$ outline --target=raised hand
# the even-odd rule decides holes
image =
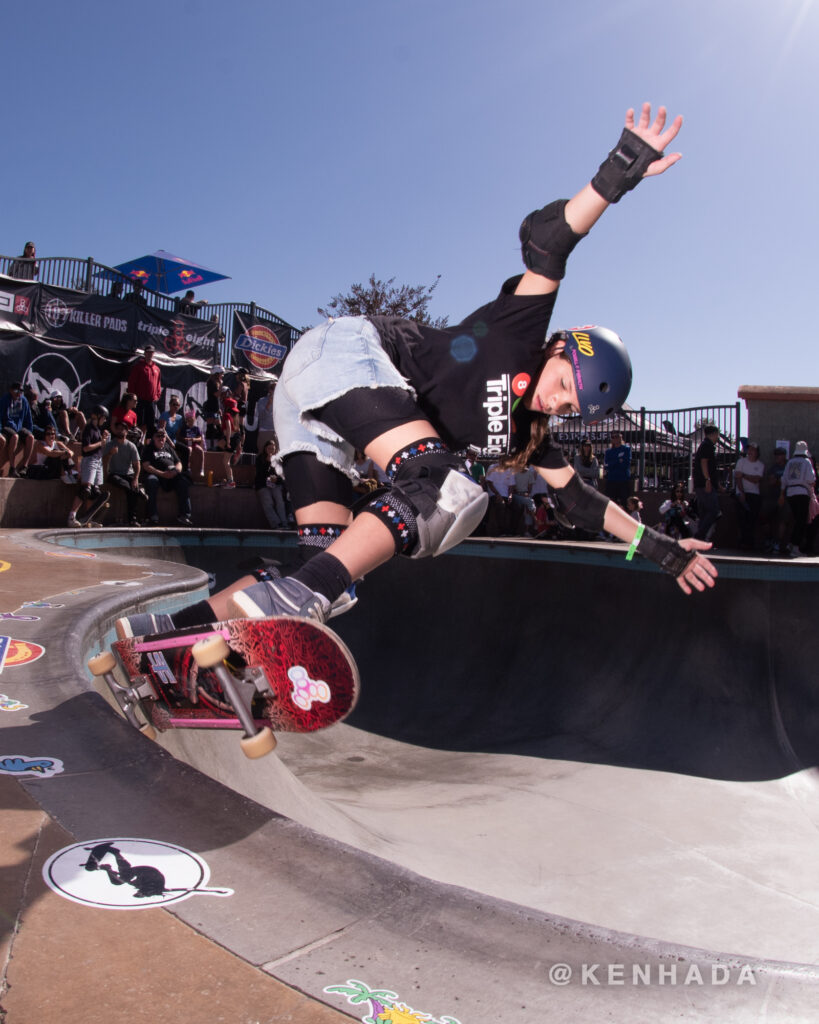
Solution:
[[[639,119],[635,124],[635,112],[632,107],[626,112],[625,127],[637,135],[655,150],[662,151],[675,139],[680,130],[683,120],[681,114],[676,117],[666,129],[667,111],[663,105],[659,107],[653,123],[651,117],[651,103],[643,103]],[[662,173],[679,160],[682,154],[675,151],[650,164],[644,173],[644,176],[652,176]]]

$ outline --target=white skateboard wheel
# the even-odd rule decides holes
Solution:
[[[109,651],[105,651],[90,659],[87,664],[89,669],[94,676],[102,676],[108,672],[111,672],[115,668],[116,662],[114,655]]]
[[[269,727],[265,726],[255,735],[251,737],[243,737],[240,741],[241,748],[246,757],[250,759],[258,759],[270,753],[276,748],[277,742],[275,736]]]
[[[230,648],[222,636],[218,634],[214,634],[202,640],[193,645],[191,652],[193,657],[200,668],[210,668],[224,661],[230,652]]]

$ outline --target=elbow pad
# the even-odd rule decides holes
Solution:
[[[523,261],[528,269],[552,280],[562,280],[565,275],[566,262],[574,247],[585,235],[575,233],[565,220],[564,211],[567,200],[556,200],[543,208],[528,215],[522,223],[519,232]]]
[[[663,151],[657,151],[633,132],[626,128],[622,133],[617,145],[608,155],[591,182],[593,188],[603,198],[612,204],[618,202],[626,192],[634,189],[641,180],[650,164],[663,156]]]
[[[559,509],[572,525],[591,532],[600,532],[604,526],[605,512],[610,500],[594,488],[584,484],[575,473],[564,488],[552,490]]]

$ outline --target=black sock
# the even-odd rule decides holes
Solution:
[[[325,551],[316,555],[294,573],[293,577],[327,599],[331,604],[352,585],[352,579],[346,568],[335,556]]]
[[[211,624],[217,620],[213,610],[208,601],[204,600],[182,609],[171,616],[175,628],[185,628],[193,626]]]

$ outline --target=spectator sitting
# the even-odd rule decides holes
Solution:
[[[126,427],[126,435],[130,441],[136,445],[141,444],[143,440],[143,434],[138,425],[136,409],[137,397],[133,392],[125,391],[122,395],[119,405],[113,410],[111,418],[111,429],[113,434],[118,423],[123,422]]]
[[[275,438],[268,441],[256,458],[256,474],[254,486],[267,521],[271,529],[279,529],[286,528],[288,524],[284,495],[284,484],[281,472],[272,462],[278,450],[278,444]]]
[[[39,264],[36,258],[36,248],[34,243],[30,241],[24,245],[23,254],[12,261],[9,268],[9,276],[21,280],[28,280],[37,281],[39,274]]]
[[[148,496],[148,516],[150,525],[156,525],[159,521],[157,500],[159,489],[176,492],[178,509],[178,522],[184,525],[191,525],[191,507],[189,493],[189,480],[182,470],[182,465],[173,446],[170,442],[164,429],[156,427],[151,439],[145,446],[142,453],[142,465],[145,476],[144,483]]]
[[[686,497],[686,485],[682,482],[678,482],[672,490],[670,498],[665,501],[660,505],[659,512],[663,518],[658,528],[667,535],[678,539],[692,537],[690,514],[690,507]]]
[[[124,301],[130,302],[146,309],[148,304],[143,292],[143,282],[140,280],[134,280],[132,284],[132,290],[128,294],[124,296]]]
[[[109,293],[109,297],[119,300],[122,300],[123,282],[120,280],[115,280],[112,284]]]
[[[84,428],[81,441],[82,449],[82,460],[80,468],[80,484],[77,495],[72,504],[68,519],[68,526],[78,526],[77,511],[88,511],[102,493],[103,473],[102,451],[111,437],[105,426],[108,419],[108,410],[103,405],[97,405],[92,409],[89,420]]]
[[[65,442],[73,441],[81,437],[86,424],[86,418],[77,406],[67,406],[62,395],[57,389],[50,393],[52,413],[57,423],[58,433],[61,440]]]
[[[735,488],[735,495],[739,505],[740,533],[739,541],[740,547],[752,550],[755,546],[756,527],[761,505],[761,484],[764,474],[764,466],[759,457],[759,445],[749,441],[745,455],[737,461],[734,474]]]
[[[183,297],[176,299],[175,306],[175,311],[182,314],[194,317],[198,317],[200,309],[207,304],[207,300],[202,300],[194,301],[194,294],[193,290],[188,290]]]
[[[535,539],[553,539],[559,536],[559,529],[550,497],[546,492],[538,492],[534,495],[535,507],[535,516],[534,535]]]
[[[204,476],[204,457],[205,441],[201,429],[198,424],[195,410],[191,408],[184,413],[185,424],[180,432],[180,436],[176,443],[176,448],[183,466],[187,466],[190,476],[195,480],[202,480]]]
[[[73,484],[77,483],[77,474],[74,468],[73,454],[66,444],[58,439],[56,426],[50,425],[45,428],[43,438],[35,440],[32,461],[27,470],[27,477],[31,479],[44,480],[61,478],[65,484]]]
[[[628,497],[631,491],[631,447],[623,443],[623,437],[620,431],[615,430],[611,434],[611,445],[604,453],[604,470],[606,481],[606,496],[624,508]]]
[[[21,382],[15,382],[10,385],[8,392],[0,398],[0,429],[2,433],[0,452],[0,470],[7,460],[9,464],[8,477],[18,478],[21,474],[15,466],[15,462],[22,438],[23,452],[20,464],[23,473],[32,453],[34,444],[33,424],[30,406],[23,394]]]
[[[363,452],[356,450],[354,456],[354,467],[359,477],[358,482],[354,485],[354,489],[357,494],[368,494],[377,488],[384,482],[385,476],[371,459],[367,458]]]
[[[167,434],[171,441],[175,444],[180,437],[183,429],[184,419],[180,411],[181,405],[180,399],[175,395],[171,395],[168,403],[169,407],[166,411],[162,412],[159,418],[159,425],[164,427]]]
[[[146,344],[143,350],[143,355],[135,361],[129,373],[126,389],[137,396],[136,412],[138,425],[143,429],[145,438],[151,437],[156,426],[157,406],[162,390],[160,367],[154,362],[155,348],[152,344]]]
[[[36,439],[42,440],[45,436],[46,431],[53,426],[56,437],[59,433],[58,425],[52,409],[52,398],[48,396],[38,401],[36,411],[32,408],[33,428],[33,432]]]
[[[118,488],[124,490],[129,526],[141,526],[137,513],[138,502],[141,497],[147,499],[147,493],[140,485],[141,463],[137,447],[127,436],[128,430],[126,422],[120,418],[113,426],[113,437],[104,448],[104,457],[108,482]]]
[[[626,501],[626,510],[633,519],[639,523],[642,522],[641,514],[643,510],[643,502],[635,495],[630,495]]]

